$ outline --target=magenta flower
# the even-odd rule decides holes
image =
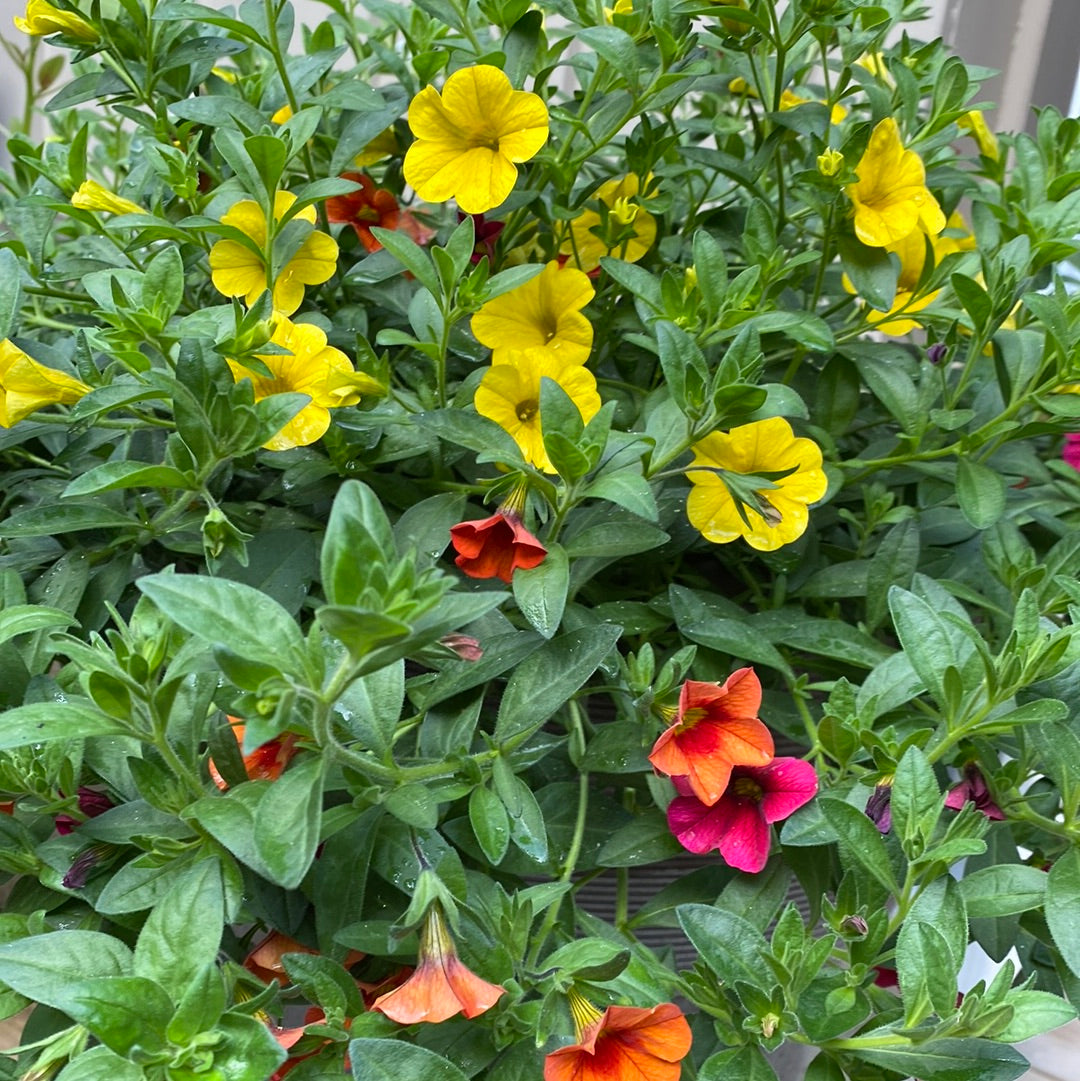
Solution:
[[[1075,469],[1080,470],[1080,432],[1074,432],[1065,434],[1065,442],[1062,455],[1064,461]]]
[[[779,757],[762,767],[736,766],[732,767],[730,785],[711,807],[695,797],[688,783],[681,777],[673,778],[679,793],[667,809],[669,827],[681,846],[699,855],[716,848],[730,866],[752,873],[761,871],[767,860],[771,843],[770,824],[784,819],[813,798],[819,788],[816,773],[810,764],[798,758]]]
[[[1000,808],[994,803],[985,780],[978,767],[969,761],[963,768],[963,780],[948,792],[944,806],[957,810],[962,809],[966,802],[970,802],[990,820],[1003,820],[1004,816]]]
[[[79,786],[77,793],[78,810],[85,818],[79,819],[67,814],[60,814],[55,817],[55,827],[58,834],[63,835],[69,834],[86,819],[96,817],[115,806],[110,798],[104,793],[86,786]]]
[[[872,821],[881,834],[888,834],[891,829],[891,807],[892,777],[882,778],[875,787],[866,804],[865,813]]]

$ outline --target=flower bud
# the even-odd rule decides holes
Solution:
[[[860,915],[852,914],[844,917],[840,924],[841,931],[848,935],[856,937],[864,937],[868,932],[868,925],[866,919]]]
[[[819,173],[824,177],[831,178],[839,174],[844,162],[844,154],[830,147],[817,157],[817,165]]]

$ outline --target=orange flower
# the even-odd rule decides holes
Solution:
[[[649,1008],[610,1006],[602,1014],[573,988],[569,996],[578,1039],[576,1044],[555,1051],[545,1057],[544,1081],[676,1081],[681,1077],[681,1061],[689,1052],[692,1040],[690,1028],[682,1012],[674,1004],[666,1003]]]
[[[361,184],[360,190],[326,199],[327,219],[333,223],[345,223],[351,225],[364,248],[370,253],[381,249],[382,245],[371,232],[371,226],[404,232],[419,245],[431,239],[435,232],[424,226],[409,211],[401,211],[393,192],[377,187],[369,176],[357,173],[345,173],[341,178]]]
[[[434,903],[428,910],[420,938],[418,967],[404,984],[378,998],[371,1007],[401,1024],[411,1024],[421,1022],[440,1023],[462,1011],[469,1020],[489,1010],[504,993],[504,988],[487,982],[469,970],[459,959],[438,905]]]
[[[276,780],[284,771],[288,763],[296,753],[295,744],[298,738],[290,732],[268,741],[243,757],[245,770],[250,780]],[[208,761],[209,773],[216,786],[224,792],[229,786],[219,772],[212,759]],[[242,746],[246,726],[238,719],[230,716],[229,720],[238,743]]]
[[[657,740],[648,758],[657,771],[673,777],[684,777],[693,793],[702,803],[711,806],[719,800],[727,787],[733,766],[765,766],[772,760],[774,751],[772,735],[756,715],[761,703],[761,686],[753,669],[748,667],[734,672],[723,685],[688,680],[682,687],[677,713],[670,726]]]
[[[284,955],[298,953],[318,955],[317,951],[274,929],[248,954],[243,963],[244,968],[265,983],[276,981],[286,987],[290,982],[282,959]],[[366,955],[351,949],[342,963],[347,968],[363,960]]]

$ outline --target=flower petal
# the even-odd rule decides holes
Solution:
[[[747,768],[745,773],[759,782],[763,790],[761,810],[766,822],[771,823],[783,820],[812,799],[818,790],[818,778],[813,766],[802,759],[790,757],[778,757],[765,767],[759,769]]]

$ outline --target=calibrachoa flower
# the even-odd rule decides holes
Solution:
[[[700,854],[716,849],[730,866],[751,873],[760,872],[767,862],[771,841],[770,824],[784,819],[813,798],[819,787],[814,767],[801,759],[781,757],[762,767],[735,766],[728,787],[716,803],[709,807],[698,799],[685,779],[674,778],[679,794],[669,805],[667,814],[670,830],[682,846],[692,852]]]
[[[292,354],[257,354],[272,374],[268,377],[231,359],[227,361],[236,381],[251,379],[256,401],[282,392],[297,392],[309,395],[312,400],[276,434],[263,445],[268,450],[284,450],[313,443],[324,435],[330,424],[330,409],[357,404],[363,393],[382,393],[383,387],[370,376],[355,371],[347,356],[341,351],[327,344],[327,336],[319,327],[308,324],[296,324],[282,317],[276,324],[270,340]]]
[[[439,1023],[461,1012],[470,1020],[490,1009],[504,993],[504,988],[487,982],[469,970],[459,959],[438,904],[434,904],[428,909],[421,932],[418,966],[406,982],[376,1000],[371,1009],[382,1013],[401,1024],[411,1024],[420,1022]]]
[[[960,811],[970,801],[975,808],[991,820],[1004,820],[1004,815],[993,799],[982,773],[974,763],[968,761],[963,768],[963,780],[948,792],[943,806]]]
[[[98,40],[99,36],[97,31],[76,13],[58,8],[46,0],[28,0],[25,17],[14,16],[14,25],[22,32],[32,36],[44,36],[58,33],[82,42],[93,42]]]
[[[881,778],[868,799],[865,809],[865,813],[871,820],[880,833],[885,834],[889,833],[891,829],[891,798],[893,779],[892,775]]]
[[[0,341],[0,427],[9,428],[36,411],[54,404],[72,404],[91,391],[90,387],[65,373],[38,363],[17,347],[7,338]]]
[[[295,745],[298,738],[293,734],[287,733],[267,741],[248,754],[243,756],[244,769],[249,780],[277,780],[296,753]],[[224,792],[229,787],[211,757],[208,761],[208,768],[211,778],[216,786]],[[242,746],[246,727],[239,719],[230,716],[229,721],[238,743]]]
[[[934,236],[946,226],[945,218],[936,200],[926,187],[924,165],[919,155],[903,146],[896,120],[888,116],[874,128],[865,152],[856,167],[859,180],[845,189],[855,208],[854,228],[858,239],[868,246],[882,247],[903,239],[918,228]]]
[[[1080,470],[1080,432],[1075,433],[1066,433],[1062,456],[1064,461],[1075,469]]]
[[[476,339],[493,350],[492,363],[510,363],[526,348],[564,363],[584,364],[588,357],[593,343],[593,327],[582,311],[596,294],[586,274],[572,267],[561,267],[554,261],[548,263],[540,274],[518,287],[485,303],[472,318],[471,327]]]
[[[610,255],[631,263],[639,261],[654,244],[656,233],[656,220],[638,201],[642,186],[640,178],[634,173],[605,182],[594,192],[593,199],[604,206],[604,214],[589,208],[569,222],[570,235],[560,246],[559,253],[573,259],[581,270],[588,272],[597,268],[602,257]]]
[[[70,834],[85,820],[99,816],[115,806],[107,794],[86,786],[80,786],[77,791],[77,799],[78,809],[83,818],[76,818],[67,814],[56,815],[55,822],[56,832],[61,836]]]
[[[223,224],[234,227],[251,239],[258,253],[235,239],[222,239],[213,244],[209,256],[213,284],[223,295],[241,297],[251,306],[269,287],[265,253],[267,244],[266,218],[259,204],[252,200],[242,200],[234,205],[221,219]],[[273,309],[289,316],[302,304],[305,285],[321,284],[331,278],[337,267],[338,245],[330,236],[314,229],[284,267],[279,268],[273,284]],[[288,191],[277,191],[274,202],[274,217],[277,224],[297,198]],[[294,217],[313,225],[316,220],[315,207],[307,206]]]
[[[963,130],[970,134],[977,144],[981,154],[995,161],[1000,159],[1000,151],[997,137],[987,124],[983,113],[978,110],[972,110],[957,118],[956,123]]]
[[[724,793],[734,766],[765,766],[773,759],[774,745],[770,732],[757,716],[761,701],[761,686],[754,669],[747,667],[736,671],[722,684],[687,680],[682,687],[677,711],[670,725],[655,742],[648,759],[657,771],[672,777],[684,778],[693,794],[708,807],[714,805]]]
[[[681,1062],[690,1051],[692,1040],[690,1028],[681,1010],[670,1002],[649,1008],[609,1006],[602,1014],[573,987],[568,995],[575,1026],[577,1043],[547,1054],[544,1065],[544,1081],[677,1081],[681,1075]]]
[[[602,407],[594,376],[580,364],[565,362],[542,348],[529,348],[516,353],[514,362],[496,364],[486,371],[475,393],[474,403],[478,413],[494,421],[506,430],[518,445],[525,460],[541,471],[555,473],[543,443],[540,407],[541,380],[546,377],[556,381],[571,399],[587,424]]]
[[[780,111],[787,111],[806,104],[814,103],[816,99],[804,97],[789,89],[785,89],[781,94],[779,105]],[[759,95],[749,83],[742,77],[736,77],[729,83],[728,88],[731,93],[758,99]],[[830,109],[830,122],[835,125],[840,123],[847,117],[848,109],[837,102]],[[818,99],[817,104],[827,104]]]
[[[114,214],[144,214],[143,208],[137,204],[112,192],[95,181],[88,179],[82,183],[71,198],[71,205],[77,209]]]
[[[345,173],[342,178],[361,184],[359,190],[343,195],[328,198],[326,202],[327,217],[330,222],[350,224],[365,250],[371,252],[381,249],[382,244],[371,232],[372,226],[390,230],[401,230],[419,245],[425,243],[434,235],[434,231],[422,225],[412,213],[400,210],[396,197],[391,191],[377,187],[371,178],[363,174]]]
[[[510,583],[515,569],[530,569],[539,565],[547,554],[546,548],[522,524],[521,513],[524,508],[525,489],[519,485],[511,494],[495,514],[483,520],[461,522],[450,529],[452,543],[458,554],[454,562],[467,576],[475,578],[498,578]]]
[[[413,98],[408,111],[408,122],[416,140],[406,153],[403,176],[421,198],[435,203],[454,198],[463,212],[481,214],[503,203],[517,180],[517,163],[528,161],[545,145],[549,134],[548,111],[539,95],[514,89],[505,73],[492,65],[479,65],[459,70],[447,78],[441,93],[429,85]]]
[[[695,458],[686,473],[693,486],[687,500],[687,514],[691,524],[713,543],[727,543],[741,536],[755,549],[769,552],[797,539],[805,530],[809,521],[808,505],[824,497],[828,482],[822,467],[822,451],[812,440],[795,437],[787,420],[775,417],[736,427],[727,433],[714,432],[691,447]],[[708,466],[708,472],[693,467]]]
[[[317,956],[319,952],[276,930],[272,930],[256,947],[252,949],[242,963],[244,968],[264,983],[270,983],[275,981],[283,986],[289,986],[290,980],[282,958],[286,955],[298,953]],[[365,954],[350,949],[342,963],[346,969],[364,959]]]

